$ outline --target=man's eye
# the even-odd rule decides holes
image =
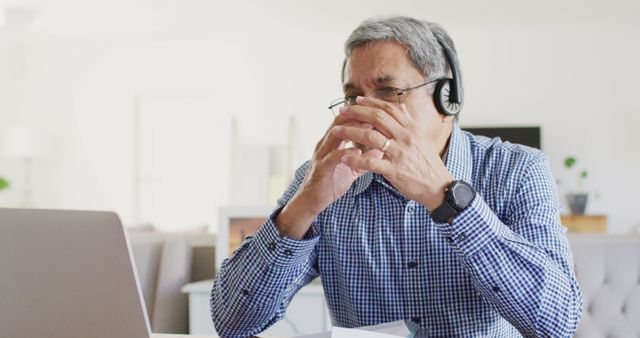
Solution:
[[[381,93],[392,94],[397,95],[399,91],[399,89],[392,87],[383,87],[385,88],[381,88],[377,91],[383,92]]]
[[[398,89],[390,87],[384,87],[386,88],[381,88],[377,90],[373,93],[372,94],[373,97],[386,101],[394,101],[398,99],[399,91]]]

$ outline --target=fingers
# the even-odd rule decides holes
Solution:
[[[359,173],[369,171],[386,176],[390,174],[393,169],[392,165],[390,162],[383,159],[384,154],[378,150],[374,149],[367,152],[361,156],[353,154],[348,154],[341,157],[341,162]]]
[[[315,155],[314,155],[316,159],[321,159],[323,158],[332,151],[339,148],[341,144],[344,140],[340,138],[336,137],[336,135],[332,133],[332,128],[335,126],[349,126],[358,127],[366,129],[372,129],[373,127],[371,124],[364,123],[350,119],[345,116],[338,116],[327,130],[323,138],[317,144],[315,150]]]
[[[343,116],[337,116],[326,131],[322,138],[318,142],[314,150],[314,153],[317,153],[322,146],[327,143],[327,139],[331,134],[331,129],[334,125],[338,125],[345,122],[349,120],[347,117]]]
[[[346,156],[353,156],[358,157],[362,156],[362,151],[358,148],[350,148],[346,149],[335,150],[330,153],[323,159],[318,163],[321,163],[323,167],[328,168],[334,168],[341,165],[344,167],[343,170],[351,170],[349,167],[341,163],[343,158]],[[357,174],[361,175],[365,171],[360,171],[356,170]]]
[[[336,150],[330,153],[325,159],[325,164],[326,164],[330,166],[335,166],[336,164],[340,163],[342,158],[346,156],[354,156],[358,157],[362,155],[362,153],[361,149],[357,148],[350,148],[346,149]]]
[[[369,148],[379,150],[383,147],[389,138],[388,138],[378,131],[373,129],[367,129],[345,125],[341,126],[334,126],[332,129],[333,134],[338,138],[343,140],[347,140],[367,146]],[[395,156],[397,149],[393,145],[393,140],[391,144],[384,152],[391,157]]]
[[[400,103],[399,105],[382,100],[371,97],[358,97],[356,100],[359,105],[366,106],[383,110],[392,116],[401,126],[406,127],[410,126],[414,122],[411,116],[406,109],[406,105]]]
[[[369,107],[369,108],[381,110],[387,114],[401,126],[406,127],[410,126],[412,122],[412,118],[410,114],[406,111],[406,107],[402,104],[392,103],[372,97],[368,97],[358,96],[356,100],[357,105],[344,107],[343,110],[351,111],[350,110],[351,107]]]
[[[327,154],[333,150],[337,149],[341,145],[342,140],[338,138],[331,132],[331,128],[329,128],[322,139],[317,143],[314,153],[314,158],[318,160],[324,158]]]
[[[396,139],[402,136],[405,128],[395,120],[393,116],[383,109],[359,105],[355,105],[342,108],[341,114],[352,119],[369,123],[384,134]]]

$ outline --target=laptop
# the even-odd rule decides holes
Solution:
[[[15,209],[0,209],[0,337],[23,338],[150,338],[151,332],[126,232],[118,216],[110,212]]]

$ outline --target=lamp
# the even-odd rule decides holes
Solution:
[[[23,126],[19,127],[14,127],[7,130],[4,137],[4,154],[9,157],[13,157],[22,160],[24,173],[23,200],[23,205],[27,207],[31,206],[33,190],[31,177],[32,173],[31,170],[33,159],[37,154],[37,150],[35,132],[32,128]]]

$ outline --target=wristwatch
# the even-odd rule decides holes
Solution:
[[[442,205],[431,212],[431,216],[434,221],[440,223],[445,223],[456,216],[469,206],[475,197],[476,193],[471,185],[461,180],[457,180],[450,183],[445,190],[445,199]]]

